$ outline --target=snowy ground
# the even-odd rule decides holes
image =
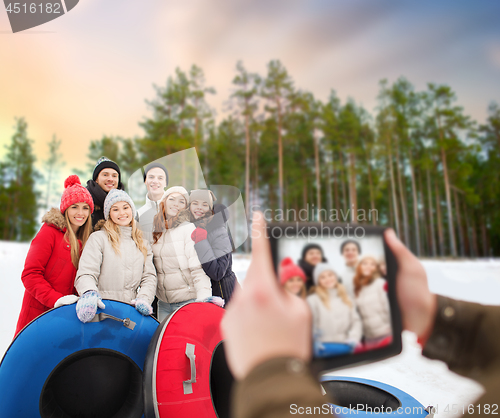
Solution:
[[[377,380],[396,387],[410,394],[425,406],[429,405],[438,406],[438,417],[446,417],[457,416],[450,411],[455,403],[459,408],[472,402],[483,392],[481,386],[470,380],[458,376],[450,372],[442,362],[427,360],[420,355],[420,348],[414,335],[408,332],[403,332],[403,352],[399,356],[376,363],[336,372],[330,375],[361,377],[373,380]],[[445,261],[423,260],[429,279],[430,288],[434,292],[459,299],[489,304],[500,305],[500,259],[491,260]],[[24,289],[20,278],[29,244],[0,242],[0,285],[2,292],[0,307],[0,357],[6,351],[12,339],[21,305]],[[235,254],[233,262],[233,268],[239,280],[243,282],[250,260],[250,256]],[[443,412],[448,404],[450,413]]]

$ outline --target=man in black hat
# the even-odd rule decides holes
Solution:
[[[88,180],[86,189],[90,192],[93,199],[94,205],[94,211],[92,214],[92,226],[94,227],[99,220],[104,219],[104,211],[103,213],[104,201],[109,191],[113,189],[117,189],[124,190],[124,186],[121,182],[121,173],[117,164],[113,161],[103,156],[97,162],[94,168],[92,180]]]

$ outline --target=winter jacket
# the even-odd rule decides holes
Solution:
[[[227,304],[230,300],[237,282],[236,276],[232,270],[232,254],[233,248],[226,227],[227,220],[229,219],[229,212],[225,206],[221,204],[214,204],[214,215],[210,217],[206,226],[207,234],[207,239],[201,241],[195,244],[195,248],[199,259],[205,272],[211,278],[212,295],[222,297]]]
[[[212,292],[210,279],[204,271],[198,258],[191,235],[195,228],[194,224],[189,222],[189,210],[183,210],[179,215],[172,227],[162,234],[157,243],[153,244],[154,263],[157,272],[158,282],[156,294],[159,300],[169,303],[181,302],[192,299],[202,300],[212,296]]]
[[[343,302],[336,289],[329,289],[328,292],[330,299],[330,309],[327,308],[321,300],[318,294],[314,293],[310,295],[306,299],[311,309],[313,320],[313,333],[318,336],[318,340],[324,342],[359,342],[362,336],[362,324],[358,313],[354,305],[350,307]]]
[[[467,416],[480,418],[496,409],[500,402],[500,337],[500,306],[486,306],[474,303],[458,301],[441,296],[437,296],[438,306],[433,330],[423,349],[424,356],[446,362],[450,370],[466,377],[474,379],[483,385],[485,392],[479,399],[470,404],[472,413]],[[257,365],[243,380],[236,382],[233,392],[232,405],[234,418],[282,418],[290,416],[291,405],[322,408],[325,403],[332,401],[323,395],[317,382],[300,360],[291,358],[275,358]]]
[[[391,335],[392,331],[391,325],[390,310],[387,293],[384,288],[386,281],[381,278],[376,278],[373,282],[361,288],[355,300],[360,315],[362,320],[364,337],[368,339],[373,339]]]
[[[143,254],[138,248],[131,235],[132,228],[120,226],[120,254],[117,254],[113,248],[105,230],[98,230],[90,235],[81,257],[75,283],[75,287],[80,295],[90,290],[98,291],[103,299],[111,299],[129,303],[136,298],[141,298],[152,304],[155,295],[157,280],[152,258],[153,256],[150,245],[146,240],[147,252],[146,261]]]
[[[354,289],[354,285],[353,281],[356,271],[356,267],[346,266],[345,270],[340,274],[340,276],[343,284],[350,298],[353,299],[355,298]]]
[[[107,196],[107,192],[106,192],[93,180],[88,180],[86,188],[90,193],[92,197],[94,204],[94,211],[92,214],[92,225],[94,228],[98,221],[104,219],[104,202]],[[118,184],[118,189],[125,190],[123,185],[120,181]]]
[[[24,295],[22,306],[16,329],[16,334],[36,317],[53,308],[55,303],[60,297],[71,294],[76,294],[74,287],[74,281],[76,270],[71,259],[71,250],[69,242],[64,237],[67,227],[66,220],[58,209],[53,208],[42,217],[43,224],[40,230],[31,243],[26,259],[23,272],[21,278],[26,289]]]
[[[137,211],[136,219],[143,234],[144,238],[148,240],[151,244],[153,241],[153,234],[152,236],[153,228],[153,224],[154,218],[158,212],[159,206],[160,201],[151,201],[146,193],[146,203],[140,208]]]

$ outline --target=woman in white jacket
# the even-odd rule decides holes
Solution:
[[[315,356],[322,357],[351,353],[361,340],[362,332],[361,320],[353,302],[349,297],[337,274],[328,263],[319,263],[314,267],[313,276],[315,286],[312,293],[306,299],[311,309],[313,320],[314,346]]]
[[[362,320],[364,340],[365,345],[372,346],[384,340],[392,335],[389,303],[386,288],[386,281],[380,277],[377,260],[373,257],[367,255],[359,263],[356,269],[356,273],[353,280],[355,297],[356,303]]]
[[[142,238],[142,232],[138,228],[135,219],[135,207],[129,195],[122,190],[112,189],[106,197],[103,210],[105,219],[98,222],[95,228],[102,228],[91,234],[81,256],[75,282],[75,287],[81,297],[76,305],[77,315],[82,322],[88,322],[92,320],[96,313],[98,305],[101,309],[105,307],[100,298],[112,299],[133,304],[142,315],[150,315],[152,311],[151,304],[154,298],[156,287],[156,274],[152,260],[153,256],[150,244]]]
[[[212,297],[212,291],[210,279],[205,273],[198,258],[191,236],[196,227],[189,220],[189,214],[188,203],[189,199],[187,191],[182,186],[175,186],[166,190],[160,203],[158,213],[154,219],[153,243],[152,247],[154,256],[153,260],[156,268],[158,281],[156,294],[158,298],[158,318],[160,322],[186,303],[197,301],[204,301]]]

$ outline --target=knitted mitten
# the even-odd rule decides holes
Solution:
[[[101,299],[99,295],[96,291],[91,290],[86,292],[81,296],[76,305],[76,310],[77,316],[80,321],[84,323],[90,322],[94,317],[97,311],[97,308],[104,309],[105,306]]]
[[[135,306],[136,310],[142,314],[142,315],[147,316],[151,315],[153,313],[153,309],[152,306],[147,303],[144,299],[139,298],[132,300],[130,303],[134,306]]]

